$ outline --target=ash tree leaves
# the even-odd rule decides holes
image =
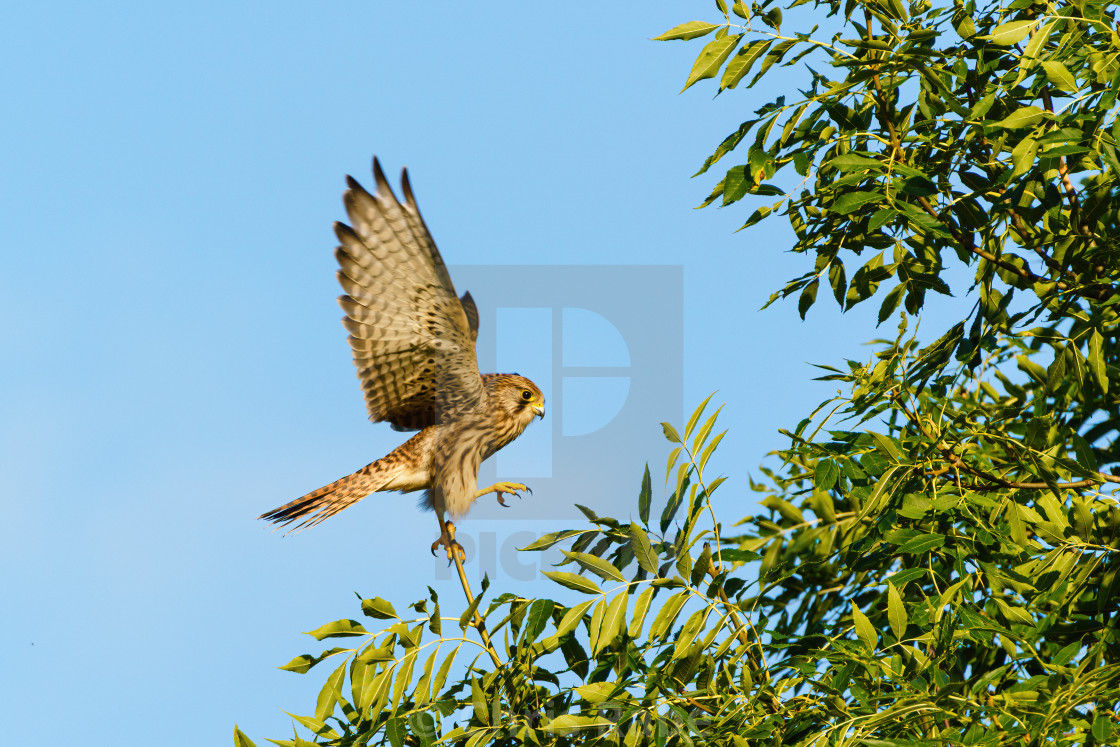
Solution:
[[[747,599],[787,656],[767,650],[772,672],[788,666],[806,698],[833,696],[834,717],[816,717],[816,736],[842,724],[852,739],[999,744],[1060,734],[1071,744],[1091,743],[1090,724],[1115,724],[1120,664],[1108,642],[1120,537],[1117,394],[1117,289],[1120,51],[1116,3],[901,3],[856,1],[785,5],[780,33],[722,12],[711,20],[741,38],[723,68],[711,92],[756,95],[760,81],[781,93],[771,100],[750,99],[754,114],[714,148],[696,176],[725,167],[703,205],[747,204],[744,233],[775,219],[787,221],[807,265],[766,304],[795,296],[801,317],[828,295],[845,311],[875,298],[879,325],[898,319],[898,334],[877,341],[871,358],[822,367],[841,392],[794,428],[752,487],[763,510],[736,525],[736,551],[760,553],[762,586]],[[922,346],[912,325],[933,293],[958,314],[945,330],[924,329]],[[1088,670],[1100,673],[1100,690],[1084,708],[1061,699],[1064,688],[1086,687]],[[938,694],[947,688],[993,699],[978,707],[951,704]],[[905,703],[930,709],[922,724],[893,716]],[[696,581],[694,555],[677,559],[678,571]],[[780,49],[783,77],[761,62]],[[824,10],[831,11],[829,36],[816,33]],[[1030,703],[1062,703],[1045,718]],[[1097,602],[1096,585],[1108,588],[1108,605]],[[776,7],[753,7],[755,20]]]

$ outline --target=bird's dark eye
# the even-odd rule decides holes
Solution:
[[[521,394],[521,398],[526,402],[531,401],[532,397],[532,393],[528,390],[523,390]]]

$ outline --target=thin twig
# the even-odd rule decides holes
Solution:
[[[441,537],[446,538],[448,545],[446,549],[456,567],[468,604],[468,608],[475,606],[475,599],[470,587],[459,553],[455,551],[456,545],[453,533],[448,531],[448,527],[453,526],[437,513],[441,531]],[[477,629],[487,651],[497,669],[503,666],[492,643],[482,618],[475,607],[471,625]]]
[[[487,651],[496,667],[502,667],[502,663],[492,643],[483,621],[476,608],[473,617],[472,624],[478,631]],[[461,561],[456,553],[452,552],[453,558],[469,607],[474,605],[474,598]]]

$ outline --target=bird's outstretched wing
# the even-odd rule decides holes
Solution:
[[[449,420],[477,403],[485,393],[474,350],[479,318],[476,306],[468,294],[458,298],[442,258],[420,214],[406,172],[402,171],[403,204],[393,193],[376,158],[373,167],[376,189],[372,195],[349,176],[344,201],[351,225],[334,224],[341,245],[335,250],[340,269],[337,276],[345,293],[338,300],[346,314],[343,318],[371,421],[389,421],[397,430],[413,430]]]

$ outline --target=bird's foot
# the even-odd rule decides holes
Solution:
[[[442,534],[431,546],[431,551],[434,557],[437,547],[443,546],[445,549],[450,566],[452,560],[457,557],[460,563],[465,561],[465,552],[461,544],[455,540],[455,525],[451,522],[447,520]]]
[[[520,497],[519,493],[523,491],[532,494],[532,490],[527,486],[521,483],[513,482],[499,482],[477,492],[475,498],[480,497],[489,493],[496,493],[497,502],[504,507],[509,507],[502,496],[506,493]]]

